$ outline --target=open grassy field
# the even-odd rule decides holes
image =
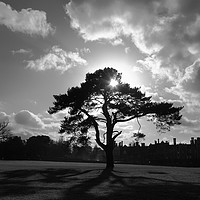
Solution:
[[[157,166],[126,165],[120,164],[116,165],[115,170],[111,172],[104,171],[105,164],[91,163],[75,163],[53,162],[27,161],[0,161],[0,200],[17,200],[21,199],[28,200],[51,200],[55,199],[78,200],[97,200],[101,199],[118,200],[152,200],[170,199],[183,200],[200,200],[200,168],[163,167]]]

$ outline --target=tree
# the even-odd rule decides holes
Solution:
[[[121,78],[122,74],[115,69],[111,68],[104,68],[91,73],[86,74],[86,80],[78,87],[69,88],[65,94],[54,95],[55,100],[52,107],[49,108],[48,112],[52,114],[68,108],[69,115],[64,117],[64,119],[61,123],[60,133],[65,133],[73,135],[73,134],[82,136],[87,135],[87,131],[91,128],[94,128],[95,132],[95,137],[97,144],[106,152],[106,168],[113,169],[114,165],[113,152],[115,145],[115,141],[118,136],[122,134],[122,131],[116,130],[115,127],[117,123],[121,123],[133,120],[134,118],[138,119],[145,116],[153,122],[160,131],[169,130],[171,125],[180,124],[179,120],[181,119],[180,111],[183,107],[173,107],[173,103],[163,102],[152,102],[150,97],[148,97],[136,87],[132,88],[128,83],[122,83]],[[104,124],[104,134],[100,131]],[[102,141],[102,136],[103,134],[104,141]]]
[[[0,142],[4,142],[7,141],[11,136],[12,138],[12,135],[9,126],[8,128],[9,122],[10,121],[1,121],[0,124]]]
[[[26,148],[27,156],[29,159],[40,160],[45,160],[49,155],[49,148],[52,141],[51,140],[49,136],[41,135],[37,135],[39,136],[33,136],[28,139],[26,143]]]
[[[2,143],[2,151],[0,151],[0,157],[6,160],[10,160],[23,159],[25,158],[25,154],[24,143],[22,139],[20,139],[22,138],[18,136],[15,136],[11,137]]]

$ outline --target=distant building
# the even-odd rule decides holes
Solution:
[[[171,145],[170,146],[169,142],[165,142],[155,141],[155,143],[145,147],[145,143],[142,143],[141,145],[137,142],[132,145],[127,146],[123,146],[123,141],[119,143],[119,144],[114,150],[114,155],[115,161],[124,163],[145,164],[163,165],[184,166],[200,166],[200,138],[199,136],[196,140],[193,136],[190,141],[190,144],[177,144],[176,139],[177,138],[173,138],[173,144]]]

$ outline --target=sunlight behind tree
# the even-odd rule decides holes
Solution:
[[[112,87],[116,87],[118,85],[118,81],[114,79],[111,79],[110,84]]]

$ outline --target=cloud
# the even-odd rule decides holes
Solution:
[[[180,121],[181,123],[181,125],[176,127],[174,127],[174,129],[176,132],[177,133],[183,137],[185,136],[183,135],[191,135],[193,137],[197,137],[199,136],[200,128],[199,117],[196,118],[198,119],[191,119],[185,116],[183,116]]]
[[[179,81],[179,85],[181,85],[185,90],[190,91],[196,93],[200,93],[200,87],[199,89],[200,81],[200,59],[199,59],[195,61],[192,65],[187,67],[185,70],[184,76]]]
[[[180,121],[181,122],[181,126],[192,127],[192,128],[199,127],[200,125],[198,120],[193,120],[189,119],[186,117],[182,117]]]
[[[26,139],[32,136],[41,135],[46,135],[50,137],[50,138],[54,140],[58,140],[59,136],[58,132],[60,128],[60,120],[57,119],[46,113],[40,114],[41,113],[37,114],[37,115],[27,110],[22,110],[16,114],[13,114],[13,118],[14,118],[12,125],[15,134],[20,136],[24,139]]]
[[[152,72],[154,78],[166,78],[175,85],[177,79],[182,78],[185,69],[198,59],[200,51],[200,13],[199,9],[200,3],[198,0],[165,0],[161,1],[155,0],[133,0],[135,1],[127,0],[123,1],[115,0],[89,1],[91,0],[71,0],[65,7],[67,15],[70,17],[72,28],[78,31],[79,33],[85,41],[94,41],[105,40],[114,45],[118,43],[114,41],[120,41],[119,44],[124,43],[126,46],[126,40],[130,39],[133,44],[138,48],[143,55],[142,59],[138,60],[137,64],[147,69]]]
[[[58,132],[60,128],[60,123],[59,116],[53,116],[46,113],[41,114],[37,114],[37,115],[27,110],[22,110],[17,113],[8,114],[4,112],[0,112],[0,122],[3,121],[9,121],[9,127],[13,135],[19,136],[23,139],[27,139],[32,136],[42,135],[46,135],[50,137],[50,138],[54,140],[58,140],[59,136]],[[64,116],[64,111],[63,114]]]
[[[17,50],[13,50],[11,51],[13,55],[18,54],[26,54],[31,55],[32,53],[33,52],[29,49],[30,50],[23,49],[19,49]]]
[[[9,115],[8,115],[4,112],[0,112],[0,123],[3,122],[8,122],[10,117]]]
[[[60,121],[64,119],[64,117],[70,116],[69,115],[69,110],[67,109],[63,109],[65,110],[62,110],[58,112],[51,115],[55,122],[56,121]]]
[[[158,2],[154,0],[152,1],[132,1],[128,0],[124,1],[113,0],[107,1],[104,0],[100,2],[86,0],[82,1],[72,0],[66,6],[66,12],[69,16],[71,20],[71,24],[72,28],[78,30],[81,36],[87,41],[103,40],[107,40],[114,45],[123,44],[122,36],[131,37],[132,41],[142,52],[147,53],[151,53],[159,51],[162,46],[154,40],[154,43],[149,42],[149,38],[156,34],[161,30],[163,26],[159,21],[157,16],[158,16],[159,9],[165,9],[166,5],[162,5]]]
[[[66,13],[70,18],[72,28],[78,31],[82,38],[86,41],[96,41],[103,40],[115,45],[115,41],[121,41],[124,45],[127,54],[131,43],[139,49],[142,55],[136,62],[137,67],[151,72],[153,78],[163,83],[164,81],[170,84],[164,86],[166,92],[176,95],[179,101],[186,105],[188,111],[198,112],[200,105],[200,61],[199,57],[200,51],[200,1],[196,0],[165,0],[161,1],[155,0],[135,0],[133,1],[129,0],[121,1],[115,0],[105,1],[107,0],[98,1],[82,0],[84,1],[72,0],[66,5]]]
[[[81,54],[82,55],[91,53],[91,50],[88,48],[85,47],[79,50],[78,48],[76,49],[78,53],[79,51]]]
[[[112,40],[109,42],[114,46],[120,45],[124,45],[124,43],[122,39],[120,38],[116,38],[118,39]]]
[[[179,98],[183,100],[186,104],[189,110],[192,111],[199,109],[200,105],[200,87],[199,89],[200,81],[200,59],[197,59],[193,64],[185,68],[184,72],[180,75],[178,79],[174,80],[174,86],[173,86],[170,88],[165,88],[165,91],[179,96]]]
[[[52,28],[50,23],[47,23],[47,19],[46,14],[44,11],[34,10],[30,8],[26,9],[23,9],[20,11],[13,10],[10,5],[8,5],[4,4],[6,3],[0,2],[0,24],[4,25],[12,31],[15,32],[15,31],[20,32],[31,35],[40,35],[44,37],[51,33],[54,33],[55,30]]]
[[[37,71],[43,71],[52,69],[57,70],[62,72],[62,73],[66,71],[70,68],[79,65],[87,65],[87,61],[80,56],[79,52],[67,52],[57,46],[53,46],[46,55],[45,55],[38,59],[34,60],[29,60],[27,66],[27,68],[33,69]]]
[[[44,124],[43,122],[38,116],[27,110],[21,110],[21,111],[16,114],[15,114],[14,118],[16,123],[22,125],[32,128],[39,129],[44,128]]]

